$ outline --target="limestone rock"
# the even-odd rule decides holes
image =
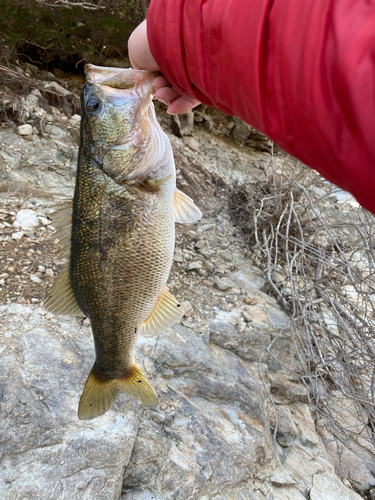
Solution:
[[[18,130],[19,135],[32,135],[32,126],[29,124],[26,124],[18,126],[17,130]]]
[[[361,500],[361,497],[356,493],[346,488],[336,475],[326,472],[327,473],[315,474],[313,482],[313,486],[310,493],[310,500]]]
[[[194,138],[190,137],[183,137],[183,140],[188,147],[194,151],[198,151],[199,147],[199,143]]]
[[[225,349],[232,351],[242,358],[251,361],[257,361],[260,355],[272,340],[269,334],[266,329],[250,328],[246,328],[242,333],[238,333],[238,329],[227,322],[215,320],[210,323],[210,341]]]
[[[79,322],[71,319],[64,321],[63,317],[47,321],[39,309],[14,304],[0,307],[2,330],[7,343],[0,344],[0,384],[1,388],[0,413],[1,424],[0,432],[2,472],[0,478],[1,499],[6,500],[20,500],[26,498],[30,500],[64,499],[87,500],[97,499],[106,500],[119,498],[124,467],[128,463],[138,428],[141,408],[137,402],[119,397],[113,408],[100,418],[87,422],[78,420],[76,411],[80,394],[93,361],[93,343],[89,329],[80,327]]]

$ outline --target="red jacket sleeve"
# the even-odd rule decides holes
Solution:
[[[240,117],[270,137],[285,150],[319,172],[330,181],[353,194],[364,207],[375,213],[375,0],[152,0],[148,15],[148,36],[152,54],[166,77],[180,93],[193,95],[204,103],[215,106],[226,113]]]

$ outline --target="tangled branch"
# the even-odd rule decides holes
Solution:
[[[291,317],[291,333],[300,364],[299,377],[306,387],[310,403],[317,409],[317,415],[329,422],[338,430],[355,439],[363,438],[375,445],[375,300],[374,217],[364,210],[349,203],[337,203],[330,185],[314,172],[301,167],[296,176],[295,170],[282,174],[275,174],[266,181],[251,185],[237,186],[231,194],[230,204],[231,215],[243,231],[259,265],[263,267],[271,290]],[[350,417],[339,409],[336,401],[344,396],[350,408]],[[277,360],[273,350],[274,343],[268,347],[268,353]]]

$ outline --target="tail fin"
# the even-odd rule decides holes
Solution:
[[[141,402],[144,406],[155,407],[158,403],[157,396],[152,386],[148,381],[146,376],[136,363],[134,362],[131,368],[125,374],[122,378],[110,379],[102,379],[96,370],[95,364],[89,375],[79,403],[78,414],[79,419],[84,420],[89,420],[97,417],[103,414],[108,410],[115,400],[119,392],[126,394]]]

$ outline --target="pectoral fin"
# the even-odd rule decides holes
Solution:
[[[202,214],[198,207],[196,206],[191,198],[176,188],[174,199],[174,213],[176,222],[185,223],[193,223],[197,221],[202,218]]]
[[[69,274],[69,269],[66,269],[59,277],[50,290],[48,295],[44,303],[44,308],[53,313],[76,316],[83,316],[83,315],[76,301],[71,285]]]
[[[150,179],[146,179],[145,184],[148,189],[152,191],[158,191],[161,185],[165,184],[171,179],[172,175],[171,175],[159,180]]]
[[[169,293],[167,289],[165,289],[152,314],[143,324],[139,333],[145,337],[150,337],[158,335],[162,333],[181,319],[184,313],[184,311],[181,305],[173,295]]]
[[[108,410],[115,400],[118,393],[124,393],[141,402],[145,407],[155,407],[158,403],[157,396],[152,386],[144,373],[134,361],[132,366],[127,370],[121,378],[111,379],[106,379],[99,373],[94,365],[89,375],[79,403],[78,414],[79,419],[84,420],[90,420],[103,414]]]

